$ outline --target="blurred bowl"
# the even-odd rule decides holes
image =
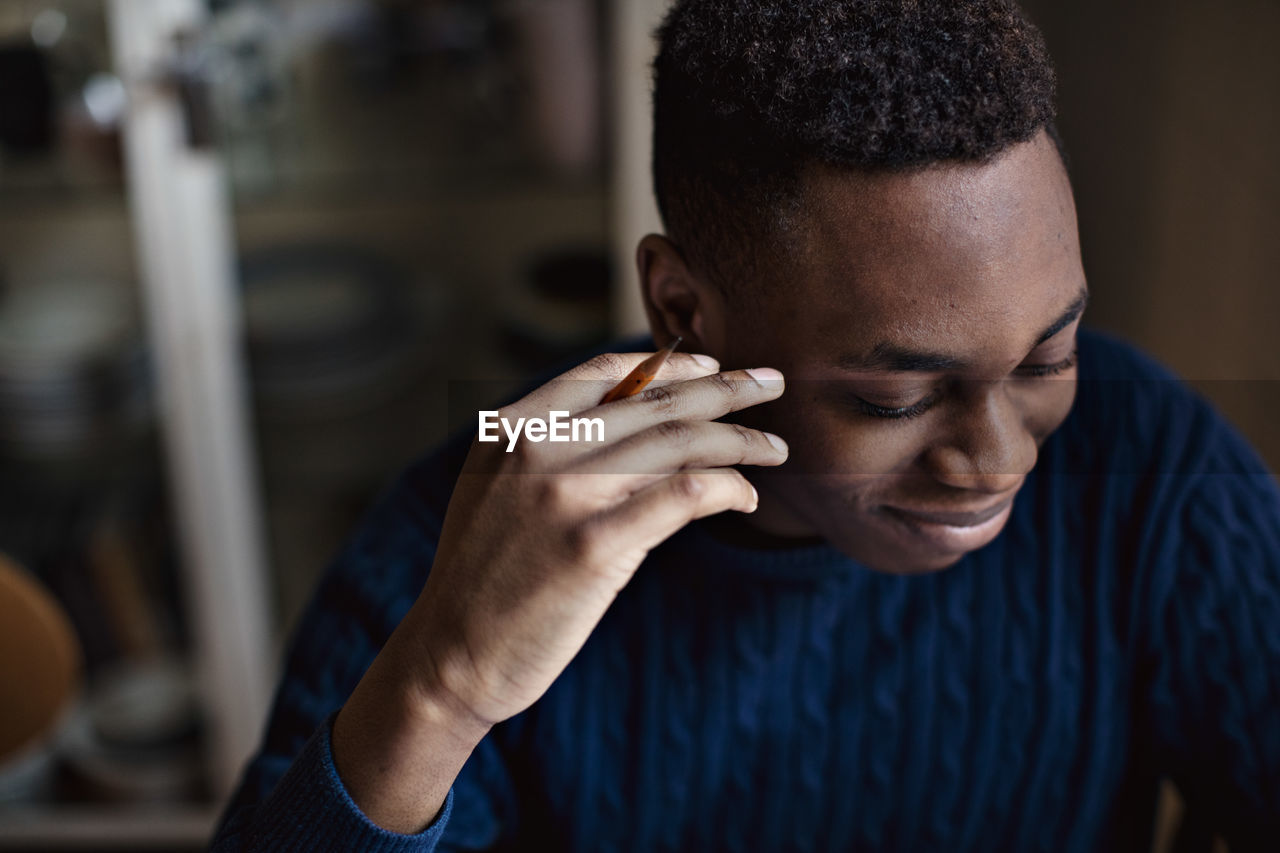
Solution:
[[[81,656],[76,634],[63,608],[39,582],[9,559],[0,554],[0,801],[24,800],[41,793],[52,769],[52,747],[55,736],[79,693],[81,677]]]
[[[198,705],[195,681],[189,669],[178,657],[167,657],[119,662],[96,673],[85,701],[69,724],[63,741],[66,760],[82,781],[87,783],[95,798],[113,802],[177,802],[197,794],[202,778]]]

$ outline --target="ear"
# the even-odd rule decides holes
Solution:
[[[678,335],[686,339],[681,350],[715,355],[719,347],[718,331],[723,313],[722,297],[714,286],[695,275],[690,268],[681,250],[664,235],[650,234],[643,237],[637,248],[636,259],[643,302],[655,343],[660,347]]]

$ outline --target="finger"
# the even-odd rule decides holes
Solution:
[[[682,471],[659,480],[639,490],[627,500],[598,517],[593,523],[602,540],[622,553],[637,548],[652,549],[693,520],[728,510],[753,512],[758,504],[758,493],[742,474],[729,468]]]
[[[649,387],[632,397],[602,406],[589,414],[604,419],[609,440],[617,441],[645,430],[660,421],[685,420],[715,420],[729,413],[778,398],[786,388],[782,373],[771,368],[754,368],[712,374],[684,381]]]
[[[667,474],[686,469],[706,469],[744,464],[755,465],[781,465],[788,457],[788,448],[784,440],[776,435],[737,424],[694,420],[669,420],[660,422],[581,458],[568,470],[586,473],[627,475]]]
[[[606,353],[597,356],[548,382],[503,410],[504,417],[546,417],[550,411],[557,410],[577,414],[596,407],[607,393],[638,365],[653,353]],[[712,375],[719,370],[719,363],[710,356],[686,353],[673,353],[661,367],[656,380],[667,382],[688,380]]]

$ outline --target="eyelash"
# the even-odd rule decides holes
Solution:
[[[1050,375],[1055,375],[1066,371],[1075,367],[1078,354],[1078,350],[1073,350],[1067,359],[1057,364],[1051,365],[1033,365],[1020,368],[1022,375],[1037,378]]]
[[[903,408],[893,409],[877,406],[858,397],[853,398],[854,404],[863,414],[880,419],[905,420],[924,414],[936,402],[937,392],[918,402]],[[1073,350],[1069,357],[1063,361],[1052,365],[1032,365],[1018,368],[1022,376],[1033,378],[1040,378],[1065,372],[1076,366],[1078,350]]]

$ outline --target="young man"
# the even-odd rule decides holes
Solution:
[[[1280,828],[1280,493],[1262,462],[1231,427],[1162,368],[1127,345],[1079,327],[1087,296],[1070,186],[1053,125],[1053,73],[1038,32],[1002,0],[687,0],[676,4],[661,30],[655,94],[655,182],[668,233],[641,240],[637,259],[655,345],[685,339],[650,391],[602,406],[601,396],[645,356],[641,352],[597,357],[500,411],[512,423],[561,411],[602,421],[603,442],[455,442],[404,474],[326,577],[297,635],[266,737],[220,830],[216,850],[1148,850],[1157,780],[1174,778],[1192,815],[1242,849],[1273,849]]]

